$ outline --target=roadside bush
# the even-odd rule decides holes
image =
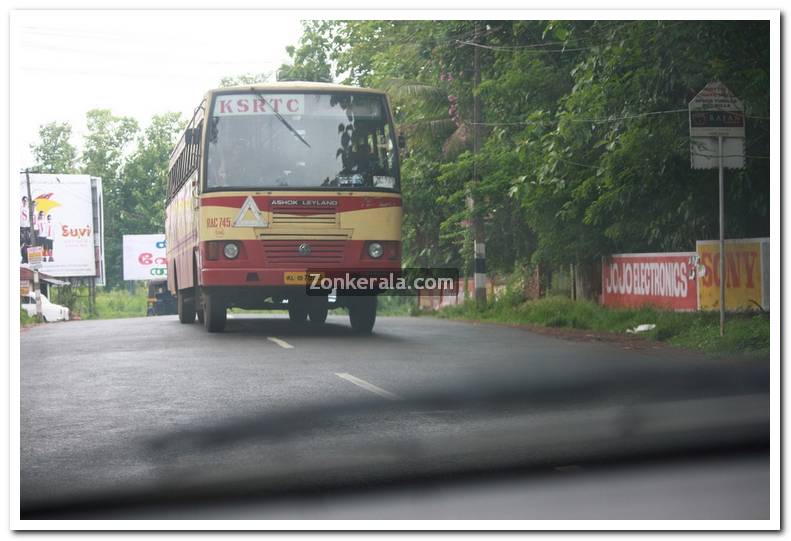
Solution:
[[[35,318],[32,317],[28,315],[28,314],[25,310],[20,308],[20,324],[21,326],[28,325],[34,323],[35,323]]]
[[[565,297],[552,297],[514,304],[514,296],[505,295],[481,309],[473,301],[440,310],[435,315],[441,318],[476,320],[509,323],[519,323],[560,328],[568,328],[622,333],[641,324],[656,324],[654,329],[641,335],[647,339],[666,342],[672,345],[701,350],[711,354],[723,355],[734,354],[753,356],[765,356],[769,354],[769,314],[729,314],[726,324],[726,333],[724,337],[719,337],[719,318],[717,313],[701,312],[680,313],[660,310],[648,306],[637,309],[608,309],[589,301],[572,301]]]

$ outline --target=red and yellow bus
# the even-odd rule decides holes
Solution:
[[[376,319],[376,296],[306,295],[305,271],[311,269],[373,271],[400,269],[401,259],[401,205],[398,143],[386,94],[377,90],[322,83],[274,83],[212,90],[206,93],[171,155],[166,217],[168,288],[176,295],[180,322],[192,324],[197,316],[210,333],[224,330],[228,308],[261,309],[287,308],[292,322],[324,323],[330,308],[347,307],[352,327],[359,332],[370,332]]]

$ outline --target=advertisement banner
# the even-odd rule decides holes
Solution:
[[[736,311],[745,310],[769,309],[769,238],[726,240],[725,274],[726,278],[725,303],[726,310]],[[719,268],[720,254],[719,240],[697,241],[699,296],[699,305],[701,310],[719,310],[720,284]]]
[[[602,259],[602,304],[606,306],[625,308],[638,308],[645,305],[679,311],[692,311],[697,309],[698,298],[694,264],[695,252],[675,252],[673,253],[652,253],[618,254]]]
[[[96,276],[95,234],[92,198],[91,177],[86,175],[30,174],[30,194],[33,201],[33,213],[29,212],[28,192],[26,174],[20,174],[20,191],[22,198],[20,205],[20,245],[23,261],[27,258],[26,248],[35,245],[42,250],[41,270],[47,274],[58,277]]]
[[[167,280],[167,274],[165,234],[161,234],[129,235],[123,235],[123,280]]]

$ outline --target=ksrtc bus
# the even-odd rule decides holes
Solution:
[[[402,208],[400,192],[399,146],[386,93],[377,90],[322,83],[274,83],[212,90],[206,93],[172,153],[169,164],[169,182],[166,205],[168,288],[176,296],[180,322],[192,324],[197,317],[210,333],[224,330],[228,308],[259,309],[287,308],[292,322],[323,324],[329,309],[347,307],[351,325],[357,332],[370,333],[376,319],[376,295],[350,296],[341,291],[333,295],[306,295],[305,270],[383,271],[400,269]]]

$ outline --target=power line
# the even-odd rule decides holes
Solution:
[[[677,113],[684,112],[689,112],[688,108],[678,109],[631,114],[619,117],[597,118],[592,119],[568,118],[569,121],[577,122],[598,123],[615,122],[617,121],[656,115]]]
[[[573,52],[577,51],[586,50],[597,47],[598,45],[582,47],[556,49],[526,50],[526,49],[535,47],[535,44],[519,46],[521,45],[508,46],[488,45],[461,40],[455,40],[459,43],[475,47],[480,48],[498,51],[501,50],[523,50],[523,52],[544,54]]]
[[[597,123],[606,123],[658,115],[666,114],[689,113],[689,108],[676,109],[630,114],[618,117],[586,118],[576,118],[565,116],[560,119],[552,121],[537,121],[531,120],[525,121],[503,122],[490,122],[480,123],[480,125],[487,126],[529,125],[552,125],[564,119],[574,122]],[[764,120],[769,120],[771,117],[767,117],[748,115],[744,118]]]
[[[729,155],[722,155],[722,158],[736,158],[741,157],[757,159],[771,159],[771,156],[764,156],[741,154],[733,154]],[[719,154],[709,154],[703,153],[691,152],[691,155],[714,159],[719,158]]]

